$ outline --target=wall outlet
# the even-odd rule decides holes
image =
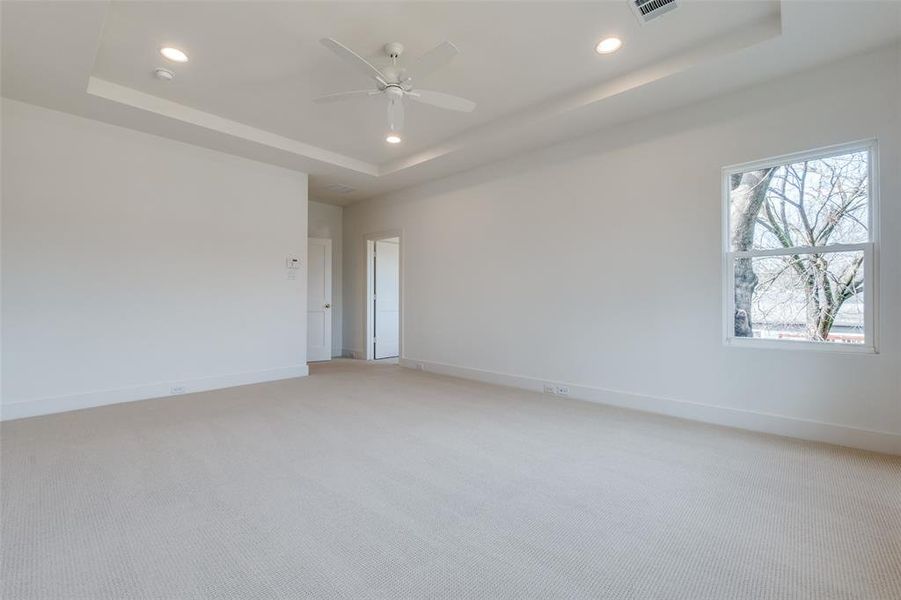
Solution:
[[[560,396],[564,397],[569,395],[569,390],[568,386],[564,385],[548,384],[543,384],[543,393],[550,394],[556,396]]]
[[[178,386],[172,386],[170,390],[170,394],[174,395],[186,393],[186,387],[181,385],[176,385]]]
[[[421,371],[424,370],[424,367],[422,363],[417,363],[416,368]]]

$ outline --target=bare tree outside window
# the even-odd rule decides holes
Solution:
[[[732,306],[733,338],[750,338],[855,344],[866,344],[867,300],[865,296],[867,261],[871,260],[871,146],[837,152],[752,169],[727,171],[728,205],[728,256],[734,282]]]

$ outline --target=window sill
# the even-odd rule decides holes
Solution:
[[[878,354],[877,348],[871,344],[856,344],[829,342],[816,342],[770,339],[729,337],[724,340],[724,345],[728,347],[745,348],[787,350],[802,350],[820,352],[852,354]]]

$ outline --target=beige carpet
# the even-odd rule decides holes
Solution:
[[[312,377],[8,422],[2,426],[2,599],[361,598],[848,599],[901,599],[901,459],[715,427],[409,371],[396,366],[343,361],[314,366]]]

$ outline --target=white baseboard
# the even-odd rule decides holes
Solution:
[[[891,454],[901,455],[901,434],[871,430],[779,415],[650,396],[509,374],[415,359],[403,358],[398,362],[404,367],[543,393],[544,385],[566,385],[569,389],[569,398],[683,418],[703,422],[749,430]]]
[[[82,409],[112,404],[218,389],[263,382],[307,376],[310,372],[305,364],[261,371],[247,372],[184,380],[154,383],[115,389],[68,395],[16,401],[5,403],[0,407],[0,420],[4,421]],[[183,391],[172,393],[174,387],[183,387]]]

